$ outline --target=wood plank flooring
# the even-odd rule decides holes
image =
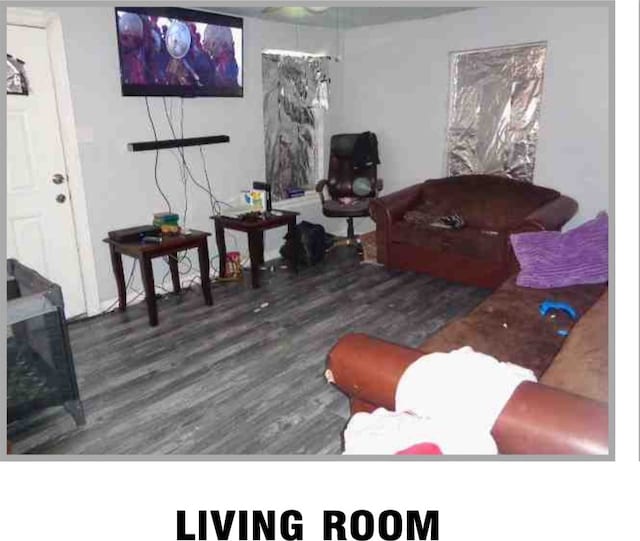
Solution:
[[[198,286],[177,296],[167,295],[158,302],[160,326],[149,328],[144,303],[132,306],[124,313],[112,313],[69,325],[80,391],[87,415],[87,425],[78,429],[63,408],[52,408],[8,428],[16,453],[161,455],[332,454],[341,453],[341,433],[348,418],[348,399],[326,382],[323,375],[327,352],[339,337],[348,332],[363,332],[406,345],[417,345],[455,316],[466,313],[488,295],[488,290],[452,284],[426,275],[389,271],[375,265],[361,264],[352,250],[334,250],[321,265],[302,270],[297,276],[276,266],[276,272],[263,271],[258,291],[237,283],[213,285],[214,307],[205,306]],[[256,311],[263,302],[269,306]]]

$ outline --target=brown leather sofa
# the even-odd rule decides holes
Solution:
[[[384,407],[393,411],[396,385],[407,366],[423,354],[438,351],[448,351],[467,345],[504,361],[509,361],[532,369],[540,379],[538,383],[525,382],[518,387],[499,416],[492,431],[501,454],[608,454],[608,290],[605,284],[576,286],[542,290],[518,287],[513,276],[466,316],[456,319],[432,336],[417,349],[404,347],[360,334],[351,334],[341,338],[329,354],[327,377],[350,397],[352,413]],[[568,301],[581,317],[575,323],[561,311],[554,319],[541,317],[538,308],[540,303],[546,299]],[[564,330],[569,331],[567,339],[557,333]]]
[[[370,214],[376,225],[377,261],[392,269],[422,272],[454,281],[484,287],[496,288],[517,269],[509,240],[509,234],[526,231],[559,230],[576,212],[578,203],[554,190],[495,175],[465,175],[429,180],[373,200],[370,205]],[[448,230],[428,225],[428,219],[457,214],[465,221],[465,227],[455,230]],[[408,219],[423,214],[427,219],[422,222]]]

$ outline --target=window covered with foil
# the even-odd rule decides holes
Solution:
[[[321,176],[320,165],[322,152],[323,124],[323,116],[328,107],[328,59],[324,57],[263,53],[262,60],[262,67],[264,99],[263,104],[265,139],[266,181],[272,185],[272,193],[275,200],[287,198],[292,189],[311,189]]]
[[[447,136],[447,160],[448,174],[455,175],[478,173],[503,174],[522,181],[533,182],[535,159],[546,52],[546,43],[537,43],[522,45],[451,53],[451,88],[448,131]]]

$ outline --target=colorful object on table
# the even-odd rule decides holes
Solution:
[[[160,227],[162,235],[175,235],[180,233],[180,227],[177,225],[161,225]]]
[[[158,221],[156,222],[167,224],[177,224],[179,220],[179,215],[175,213],[165,212],[159,213],[154,213],[154,222]]]
[[[266,208],[266,196],[265,191],[261,190],[251,189],[253,190],[243,191],[243,200],[245,204],[250,205],[252,211],[258,211],[263,212]]]
[[[174,213],[166,212],[156,213],[155,212],[153,220],[153,225],[160,228],[161,233],[164,235],[175,235],[180,233],[180,226],[178,225],[179,219],[179,215]]]
[[[549,311],[554,310],[560,310],[566,313],[574,320],[578,320],[578,315],[576,311],[572,306],[565,302],[559,301],[549,300],[545,300],[540,304],[539,309],[541,315],[546,316]]]

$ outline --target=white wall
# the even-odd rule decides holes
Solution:
[[[449,86],[449,52],[454,51],[546,40],[548,47],[534,183],[554,188],[576,199],[580,205],[579,213],[569,225],[580,223],[608,206],[609,170],[609,82],[609,10],[605,7],[490,7],[422,20],[349,30],[345,34],[342,124],[337,129],[361,130],[369,129],[378,133],[382,165],[380,170],[386,184],[386,193],[426,179],[442,176],[445,172],[445,141]]]
[[[379,172],[385,180],[384,194],[443,173],[449,84],[449,55],[450,51],[547,40],[548,51],[535,175],[535,183],[553,187],[579,200],[580,210],[573,223],[580,223],[607,206],[609,178],[608,15],[607,7],[534,7],[491,7],[429,19],[343,31],[340,45],[336,44],[336,30],[302,27],[245,18],[244,49],[245,98],[208,98],[185,100],[185,137],[228,133],[232,142],[204,147],[208,170],[218,198],[229,201],[255,180],[264,180],[261,51],[266,48],[295,49],[333,54],[339,48],[343,62],[331,64],[332,94],[325,134],[371,130],[378,134],[382,163]],[[152,213],[166,208],[154,184],[154,152],[131,153],[126,148],[128,142],[153,139],[143,98],[121,96],[114,14],[111,7],[56,7],[62,23],[94,254],[101,301],[113,299],[116,293],[107,248],[101,241],[111,229],[149,222]],[[179,213],[184,213],[184,200],[176,160],[170,151],[161,151],[159,166],[159,180]],[[190,184],[188,226],[212,232],[208,196]],[[342,232],[345,226],[343,220],[323,218],[318,200],[299,203],[303,219],[324,224],[330,232]],[[149,98],[161,139],[170,137],[160,98]],[[268,233],[265,252],[274,255],[282,242],[283,228]],[[204,180],[198,148],[185,149],[191,168]],[[371,229],[371,220],[359,220],[355,227],[361,232]],[[239,248],[246,253],[245,235],[235,234]],[[166,265],[158,261],[157,278],[163,277]],[[209,240],[211,256],[216,254],[215,241]],[[179,98],[173,98],[174,111],[178,110]],[[227,248],[236,247],[231,238]],[[132,261],[125,261],[127,272]]]
[[[154,168],[155,152],[129,152],[127,142],[153,140],[143,97],[122,97],[121,90],[114,12],[112,7],[70,7],[54,9],[61,18],[88,210],[90,231],[96,263],[100,301],[114,299],[116,292],[107,246],[101,241],[109,230],[150,222],[154,212],[167,210],[164,201],[154,185]],[[230,143],[202,147],[215,194],[220,200],[231,200],[257,180],[264,181],[265,163],[263,137],[261,51],[266,48],[290,49],[332,53],[336,46],[335,30],[300,27],[299,33],[295,26],[244,18],[244,70],[245,94],[243,98],[212,98],[184,99],[185,137],[224,134],[230,135]],[[158,177],[162,187],[180,215],[184,213],[183,187],[178,178],[178,164],[171,151],[164,150],[159,153]],[[213,232],[208,196],[191,183],[188,192],[189,208],[187,218],[187,227]],[[345,226],[339,221],[326,219],[322,215],[318,198],[301,205],[302,219],[325,224],[329,230]],[[152,114],[161,139],[171,137],[160,98],[149,98]],[[191,168],[200,182],[205,183],[198,147],[184,149]],[[287,230],[280,227],[267,233],[265,252],[276,253]],[[330,72],[335,85],[333,99],[340,103],[340,66],[333,64]],[[163,261],[156,261],[156,283],[168,269]],[[240,249],[247,253],[245,234],[234,234]],[[180,98],[167,98],[173,105],[175,119],[179,110]],[[330,135],[335,111],[328,115],[326,135]],[[209,244],[211,256],[218,253],[212,236]],[[125,257],[125,270],[127,277],[132,261]],[[227,250],[235,248],[235,243],[227,236]],[[137,272],[134,287],[140,288]],[[197,267],[197,257],[194,252],[192,259]]]

